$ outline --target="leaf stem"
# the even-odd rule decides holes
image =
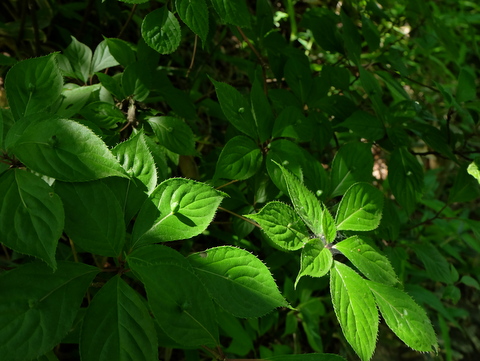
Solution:
[[[126,28],[132,19],[137,7],[137,4],[134,4],[132,7],[132,8],[126,21],[120,31],[117,37],[117,38],[121,38]]]
[[[68,240],[69,238],[69,243],[71,247],[73,256],[74,257],[74,261],[77,263],[79,262],[78,255],[76,251],[75,246],[73,242],[69,237]]]
[[[259,225],[255,222],[234,212],[219,206],[218,209],[219,209],[226,212],[231,214],[253,225],[261,229],[260,225]]]

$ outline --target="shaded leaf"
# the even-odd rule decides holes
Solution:
[[[181,30],[178,21],[172,13],[168,10],[166,6],[164,6],[151,12],[144,17],[141,28],[142,36],[148,45],[161,54],[169,54],[175,51],[179,46],[181,38]]]
[[[333,259],[331,251],[328,249],[320,239],[311,239],[302,250],[300,270],[295,283],[295,288],[302,276],[322,277],[328,273],[333,263]]]
[[[163,116],[161,117],[153,117],[148,119],[148,123],[151,125],[155,135],[159,138],[160,144],[164,146],[172,152],[183,155],[196,155],[194,135],[190,127],[184,122],[178,118],[167,116]]]

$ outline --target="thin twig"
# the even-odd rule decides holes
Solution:
[[[238,180],[233,180],[229,182],[215,188],[218,190],[227,186],[236,182],[238,182]]]
[[[229,210],[222,207],[218,207],[218,209],[222,210],[235,216],[257,227],[261,229],[260,225],[259,225],[255,222],[234,212]]]
[[[125,23],[121,29],[117,37],[117,38],[121,38],[121,37],[126,29],[131,20],[132,19],[137,7],[137,4],[134,4]]]
[[[193,67],[195,60],[197,45],[198,39],[198,35],[195,35],[194,45],[192,57],[191,62],[188,69],[186,74],[186,78],[188,78],[190,73],[193,68]]]

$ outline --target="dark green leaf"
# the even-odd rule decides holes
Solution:
[[[0,276],[0,325],[0,340],[0,352],[3,361],[19,361],[30,360],[44,354],[58,344],[71,328],[86,291],[98,270],[88,265],[61,261],[55,273],[46,265],[37,262],[26,264],[8,272],[3,272]]]
[[[158,360],[158,352],[157,339],[153,321],[146,306],[139,295],[118,275],[106,283],[95,296],[89,306],[83,321],[79,348],[83,360],[100,361],[134,359],[140,361],[151,361]]]
[[[331,180],[333,189],[332,193],[330,197],[341,195],[352,185],[357,182],[368,181],[372,178],[373,164],[373,157],[371,151],[371,145],[367,143],[354,142],[356,143],[348,143],[342,146],[336,154],[332,164]]]
[[[17,120],[27,115],[33,114],[47,110],[53,104],[61,94],[63,83],[63,79],[59,68],[55,59],[55,53],[44,57],[34,58],[22,61],[13,66],[8,73],[5,80],[5,87],[10,108],[15,119]]]
[[[181,36],[181,30],[178,21],[172,13],[164,6],[149,13],[143,20],[141,28],[142,36],[148,45],[161,54],[168,54],[174,52],[180,44]]]
[[[80,113],[85,119],[95,124],[101,128],[111,129],[116,127],[120,124],[124,124],[127,120],[124,113],[114,105],[106,102],[97,101],[90,103],[81,110]]]
[[[225,145],[219,157],[216,167],[215,178],[221,178],[241,180],[247,179],[254,175],[259,169],[262,163],[262,155],[259,147],[251,138],[241,135],[229,140]]]
[[[385,130],[382,122],[378,118],[371,115],[363,111],[359,110],[354,113],[348,118],[343,122],[338,125],[338,127],[345,127],[351,130],[359,136],[368,140],[373,141],[383,138],[385,134]]]
[[[136,61],[136,56],[134,51],[129,43],[120,39],[112,38],[105,38],[106,44],[111,55],[117,62],[126,67]]]
[[[325,353],[316,353],[314,354],[289,355],[281,355],[277,356],[267,357],[266,360],[271,361],[343,361],[347,360],[338,355]]]
[[[65,87],[62,92],[59,107],[55,110],[55,114],[61,117],[65,118],[69,118],[77,114],[82,109],[89,99],[93,92],[101,90],[99,84],[88,86],[73,86],[73,84],[67,84],[72,86],[70,87]]]
[[[450,265],[445,258],[435,246],[429,243],[418,244],[412,245],[412,247],[418,257],[424,265],[428,275],[430,278],[436,281],[443,282],[448,284],[456,281],[453,277],[452,273],[450,269]]]
[[[402,205],[410,214],[414,209],[423,188],[423,171],[422,167],[415,157],[404,147],[400,147],[395,149],[392,153],[389,164],[389,173],[388,178],[393,194],[400,205]]]
[[[176,6],[178,13],[180,17],[191,30],[199,36],[204,43],[207,39],[208,32],[209,28],[209,19],[208,8],[204,0],[176,0]]]
[[[272,129],[274,121],[274,117],[271,106],[259,79],[259,77],[255,77],[252,87],[250,95],[251,106],[252,110],[252,114],[256,124],[260,142],[262,143],[266,141],[272,137]]]
[[[237,317],[260,317],[278,307],[288,307],[288,304],[279,291],[273,277],[266,266],[255,256],[244,250],[229,246],[222,246],[209,249],[189,256],[188,259],[211,295],[222,308]]]
[[[129,264],[145,285],[148,301],[156,320],[167,335],[184,347],[198,347],[202,345],[216,346],[218,342],[218,327],[216,322],[215,309],[213,303],[198,276],[189,269],[172,260],[167,260],[150,264],[129,259]]]
[[[312,74],[310,68],[310,63],[308,58],[302,54],[301,56],[296,56],[290,57],[285,66],[284,73],[286,82],[289,86],[295,95],[301,100],[302,104],[305,104],[312,86]]]
[[[475,81],[477,77],[476,76],[471,68],[467,67],[463,67],[460,72],[459,78],[458,79],[458,83],[456,95],[456,99],[458,103],[470,101],[475,99],[477,95]]]
[[[236,89],[229,85],[224,83],[215,81],[212,79],[221,108],[226,117],[231,124],[240,131],[254,139],[258,138],[255,122],[250,110],[250,107],[247,100]]]
[[[101,180],[92,182],[72,183],[55,182],[55,190],[62,199],[65,210],[65,230],[69,237],[84,250],[98,255],[119,257],[125,240],[125,224],[122,209],[114,193]]]
[[[215,10],[220,17],[222,22],[233,25],[241,27],[250,27],[250,20],[251,16],[248,10],[245,0],[212,0],[211,2]]]
[[[128,65],[122,75],[122,84],[125,95],[129,96],[133,96],[133,99],[140,102],[144,101],[150,94],[150,90],[153,86],[152,77],[152,71],[147,65],[147,61],[139,61]]]
[[[64,225],[64,210],[60,198],[46,182],[35,175],[24,170],[14,169],[3,173],[0,177],[0,238],[2,243],[16,251],[43,259],[51,268],[56,269],[55,253],[58,241],[62,233]]]

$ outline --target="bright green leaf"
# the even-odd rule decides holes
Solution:
[[[93,55],[90,72],[89,73],[90,76],[97,72],[98,72],[107,68],[113,67],[119,65],[119,62],[114,58],[109,49],[108,43],[106,39],[105,39],[99,43],[96,48]]]
[[[189,256],[188,259],[211,295],[222,308],[237,317],[260,317],[278,307],[288,307],[288,304],[281,294],[269,270],[257,257],[244,250],[229,246],[222,246],[209,249]]]
[[[134,226],[132,237],[132,248],[144,244],[187,239],[197,235],[205,230],[212,220],[217,208],[225,194],[212,188],[208,185],[187,179],[179,178],[171,178],[161,183],[152,193],[141,209]]]
[[[300,260],[300,270],[295,283],[295,288],[302,276],[321,277],[327,274],[332,266],[333,262],[332,252],[328,249],[320,239],[312,239],[303,247]]]
[[[478,158],[473,161],[475,162],[470,163],[470,164],[467,169],[467,172],[471,175],[480,183],[480,165],[479,167],[480,162],[480,158]]]
[[[365,281],[367,285],[372,291],[379,309],[385,321],[392,331],[408,346],[418,351],[429,352],[436,351],[438,347],[435,332],[425,311],[413,301],[411,297],[401,290],[379,283],[369,281]]]
[[[73,183],[55,182],[55,190],[62,199],[65,210],[65,231],[70,238],[84,250],[98,255],[115,257],[119,257],[125,241],[125,226],[122,209],[114,193],[101,180],[89,182]]]
[[[178,118],[167,116],[162,116],[160,117],[153,117],[148,119],[148,123],[151,125],[155,135],[159,138],[160,144],[164,146],[172,152],[183,155],[196,155],[194,135],[190,127],[184,122]]]
[[[336,238],[337,230],[334,219],[328,209],[324,206],[323,207],[322,226],[324,239],[324,243],[327,244],[334,242],[335,238]]]
[[[296,212],[298,213],[305,223],[315,235],[319,236],[323,234],[322,223],[322,216],[323,212],[321,202],[301,183],[299,179],[281,165],[277,163],[277,165],[281,170],[287,184],[288,192]]]
[[[80,263],[67,262],[59,261],[57,270],[53,274],[52,269],[41,263],[37,262],[26,264],[0,275],[0,330],[0,354],[5,361],[20,361],[29,360],[42,355],[56,346],[70,330],[81,304],[86,291],[98,271],[96,268]]]
[[[332,300],[336,316],[340,324],[345,337],[362,361],[368,361],[372,357],[375,347],[377,337],[379,317],[374,298],[365,279],[361,277],[349,267],[339,262],[335,261],[331,270],[330,287]]]
[[[343,197],[338,207],[336,217],[337,230],[369,231],[376,229],[380,223],[383,207],[383,194],[376,188],[366,183],[356,183],[349,188]]]
[[[305,243],[309,240],[309,232],[302,220],[291,207],[283,203],[274,201],[275,202],[270,202],[261,209],[258,213],[245,215],[245,217],[252,219],[260,225],[267,236],[273,243],[273,244],[281,249],[291,251],[297,250],[303,247]]]
[[[103,141],[99,138],[88,128],[74,121],[46,115],[37,115],[22,119],[12,127],[7,137],[6,144],[11,150],[27,167],[40,173],[64,181],[87,181],[112,176],[126,177],[125,172]]]
[[[138,179],[146,186],[149,193],[151,193],[156,186],[157,178],[157,171],[154,159],[147,145],[143,132],[140,132],[135,135],[131,136],[128,140],[117,145],[112,151],[112,152],[117,158],[122,166],[130,177],[134,177]]]
[[[394,270],[388,259],[377,251],[360,237],[358,236],[353,236],[336,244],[332,247],[343,253],[344,256],[348,258],[356,268],[364,274],[368,278],[373,281],[394,286],[398,284],[399,282]]]
[[[215,178],[221,178],[241,180],[247,179],[254,175],[259,169],[262,163],[263,158],[259,147],[251,138],[241,135],[233,138],[228,141],[223,148],[216,165]]]
[[[55,253],[58,241],[62,233],[65,219],[62,203],[59,197],[45,181],[33,174],[24,170],[14,169],[3,173],[0,177],[0,241],[7,246],[18,252],[34,256],[44,260],[51,268],[56,269]]]
[[[144,18],[141,28],[142,36],[148,45],[161,54],[169,54],[173,52],[178,48],[181,38],[181,30],[178,21],[174,15],[168,10],[166,6],[164,6],[151,12]]]
[[[83,321],[79,347],[82,360],[98,361],[134,359],[140,361],[151,361],[158,360],[158,352],[157,339],[153,320],[139,294],[117,275],[106,283],[95,296],[89,306]]]
[[[51,54],[43,57],[28,59],[20,62],[13,66],[7,74],[5,81],[5,86],[8,102],[13,115],[16,120],[28,115],[48,110],[51,105],[53,105],[62,92],[63,80],[60,70],[55,59],[55,54]]]

